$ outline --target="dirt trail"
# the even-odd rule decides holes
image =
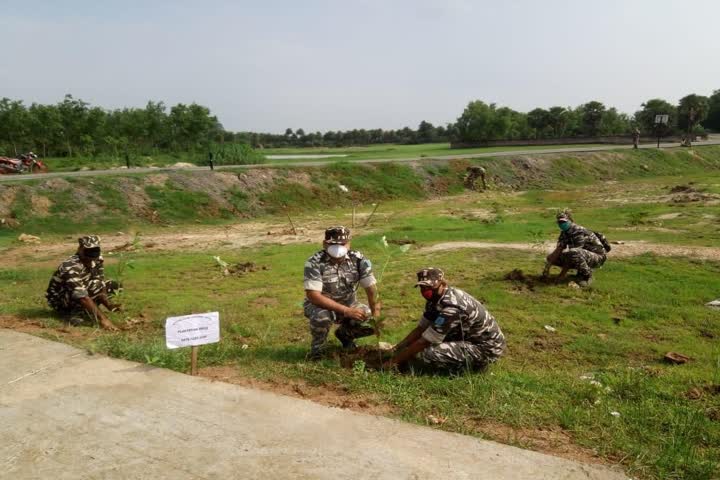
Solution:
[[[620,245],[612,245],[612,250],[609,255],[610,257],[621,258],[630,257],[650,253],[661,256],[678,256],[720,261],[720,248],[712,247],[688,246],[650,243],[643,241],[627,241]],[[505,243],[483,242],[469,242],[444,242],[420,249],[419,252],[426,253],[467,248],[474,249],[508,249],[528,251],[538,251],[538,249],[549,252],[554,248],[554,244],[545,244],[541,247],[528,243]]]

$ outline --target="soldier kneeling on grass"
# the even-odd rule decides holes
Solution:
[[[557,280],[562,281],[569,269],[577,269],[577,282],[580,287],[588,287],[592,281],[592,272],[594,268],[598,268],[605,263],[610,247],[607,241],[603,235],[583,227],[574,222],[570,211],[566,209],[557,213],[556,218],[558,226],[561,231],[558,239],[556,248],[546,259],[547,263],[543,275],[548,276],[550,265],[559,266],[563,269]]]
[[[304,305],[304,314],[308,318],[312,338],[310,358],[316,360],[322,358],[328,334],[333,324],[339,325],[334,334],[346,350],[356,349],[355,339],[374,334],[374,329],[365,323],[372,316],[379,317],[381,308],[371,262],[358,251],[350,250],[350,230],[342,226],[328,228],[325,232],[323,248],[308,259],[304,268],[304,286],[306,294]],[[356,294],[358,287],[363,287],[367,295],[369,307],[357,301]]]
[[[402,367],[407,366],[418,369],[451,373],[459,373],[463,371],[482,370],[495,361],[503,354],[506,346],[504,335],[495,319],[480,302],[466,292],[448,285],[441,270],[436,268],[427,268],[417,272],[416,287],[420,287],[420,293],[426,301],[424,313],[416,328],[408,334],[406,338],[396,345],[393,357],[385,363],[384,368],[391,368],[396,365]]]
[[[47,289],[46,296],[49,306],[62,316],[71,324],[76,326],[88,322],[109,330],[117,330],[107,317],[100,309],[101,304],[111,311],[118,311],[121,305],[110,303],[109,298],[118,290],[119,286],[117,282],[104,280],[104,261],[101,255],[100,240],[98,236],[91,235],[78,238],[79,245],[76,254],[67,259],[57,268],[50,281]]]

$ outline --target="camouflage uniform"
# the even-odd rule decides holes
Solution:
[[[486,172],[485,168],[481,166],[471,166],[466,169],[466,175],[464,181],[466,188],[473,190],[477,190],[476,182],[479,177],[482,182],[483,191],[487,189],[486,180],[485,181]]]
[[[373,274],[371,262],[363,256],[361,252],[350,250],[341,263],[333,263],[332,258],[326,251],[321,250],[309,258],[305,264],[304,271],[304,286],[305,290],[321,291],[323,295],[347,307],[363,309],[369,318],[372,312],[368,306],[357,301],[356,292],[358,286],[367,288],[375,284],[376,280]],[[335,312],[316,306],[306,299],[304,303],[304,314],[308,318],[312,337],[311,349],[314,354],[321,352],[326,341],[330,328],[333,323],[340,325],[334,334],[344,345],[351,344],[354,339],[372,334],[372,328],[357,321],[343,316]]]
[[[557,247],[568,250],[562,252],[552,265],[554,265],[569,269],[577,269],[578,275],[587,279],[591,277],[593,268],[597,268],[603,265],[606,259],[606,252],[602,244],[595,233],[579,225],[573,223],[568,230],[560,233],[557,244]]]
[[[476,370],[485,368],[488,364],[493,363],[504,353],[506,342],[503,334],[494,318],[479,301],[464,291],[454,287],[448,287],[438,301],[427,301],[424,314],[418,325],[425,329],[421,337],[433,344],[418,354],[416,364],[434,369],[453,371],[468,369]]]
[[[71,323],[81,323],[85,319],[90,319],[85,309],[81,304],[80,299],[89,297],[94,300],[100,295],[106,293],[110,297],[119,287],[117,282],[104,280],[104,261],[102,256],[92,261],[91,267],[87,269],[80,259],[79,255],[75,254],[63,262],[57,269],[50,280],[46,293],[48,305],[61,315],[71,316]],[[99,248],[99,238],[94,236],[80,238],[81,244],[89,248]]]

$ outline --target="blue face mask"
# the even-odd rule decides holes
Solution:
[[[571,224],[570,222],[566,221],[562,222],[559,222],[558,225],[561,231],[565,232],[566,231],[570,228]]]

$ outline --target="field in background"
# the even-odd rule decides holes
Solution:
[[[666,256],[660,247],[683,245],[720,248],[720,175],[714,147],[690,152],[632,152],[589,158],[558,157],[541,166],[535,161],[490,160],[494,189],[486,193],[459,193],[464,163],[414,169],[409,166],[367,167],[345,164],[310,172],[304,184],[276,177],[283,188],[234,197],[239,208],[260,200],[266,215],[226,231],[238,217],[209,217],[196,210],[210,200],[181,188],[184,176],[146,187],[164,224],[138,219],[142,234],[128,238],[138,247],[107,256],[109,276],[123,276],[125,312],[112,318],[128,330],[113,335],[90,328],[67,328],[49,314],[42,296],[53,267],[63,257],[42,246],[29,255],[9,234],[2,236],[9,261],[0,271],[0,324],[81,346],[92,351],[182,371],[188,368],[188,352],[165,350],[162,327],[165,316],[219,309],[222,321],[222,343],[201,348],[201,373],[208,377],[269,388],[340,406],[378,413],[587,461],[619,462],[635,478],[707,479],[717,475],[720,456],[720,319],[704,303],[719,297],[720,261]],[[362,362],[343,363],[339,356],[316,364],[305,360],[310,338],[302,310],[302,264],[320,245],[319,231],[322,225],[350,223],[351,200],[320,193],[341,181],[363,197],[357,223],[367,219],[373,198],[381,199],[380,207],[367,228],[356,228],[354,245],[372,259],[380,280],[386,323],[381,340],[395,343],[415,324],[424,303],[413,287],[413,272],[429,264],[444,268],[453,284],[480,298],[498,320],[508,339],[508,355],[486,373],[454,377],[412,376],[372,371]],[[654,254],[609,259],[588,291],[537,282],[531,278],[542,270],[544,250],[558,236],[552,213],[565,205],[573,208],[578,222],[603,232],[610,241],[646,241],[659,245]],[[180,237],[201,231],[200,223],[221,233],[214,243],[159,251],[154,235],[173,230]],[[112,222],[81,225],[108,234],[128,227],[129,211],[122,213],[121,195],[108,199],[117,215]],[[233,247],[233,235],[247,235],[270,224],[268,243],[242,248]],[[271,242],[281,227],[289,229],[282,205],[288,205],[301,234],[282,245]],[[254,262],[257,269],[241,275],[223,276],[212,255],[233,264]],[[441,241],[499,242],[495,249],[460,248],[432,251]],[[62,235],[48,231],[45,241],[72,249],[72,236],[81,226],[70,223]],[[670,366],[661,360],[668,351],[680,352],[693,359],[685,365]],[[41,230],[48,219],[33,220],[31,197],[26,197],[24,224]],[[57,209],[68,209],[72,199],[59,192],[52,197]],[[525,273],[511,281],[505,277],[516,268]],[[111,192],[117,180],[100,185]],[[404,254],[397,243],[411,244]],[[372,347],[374,338],[361,341]]]

